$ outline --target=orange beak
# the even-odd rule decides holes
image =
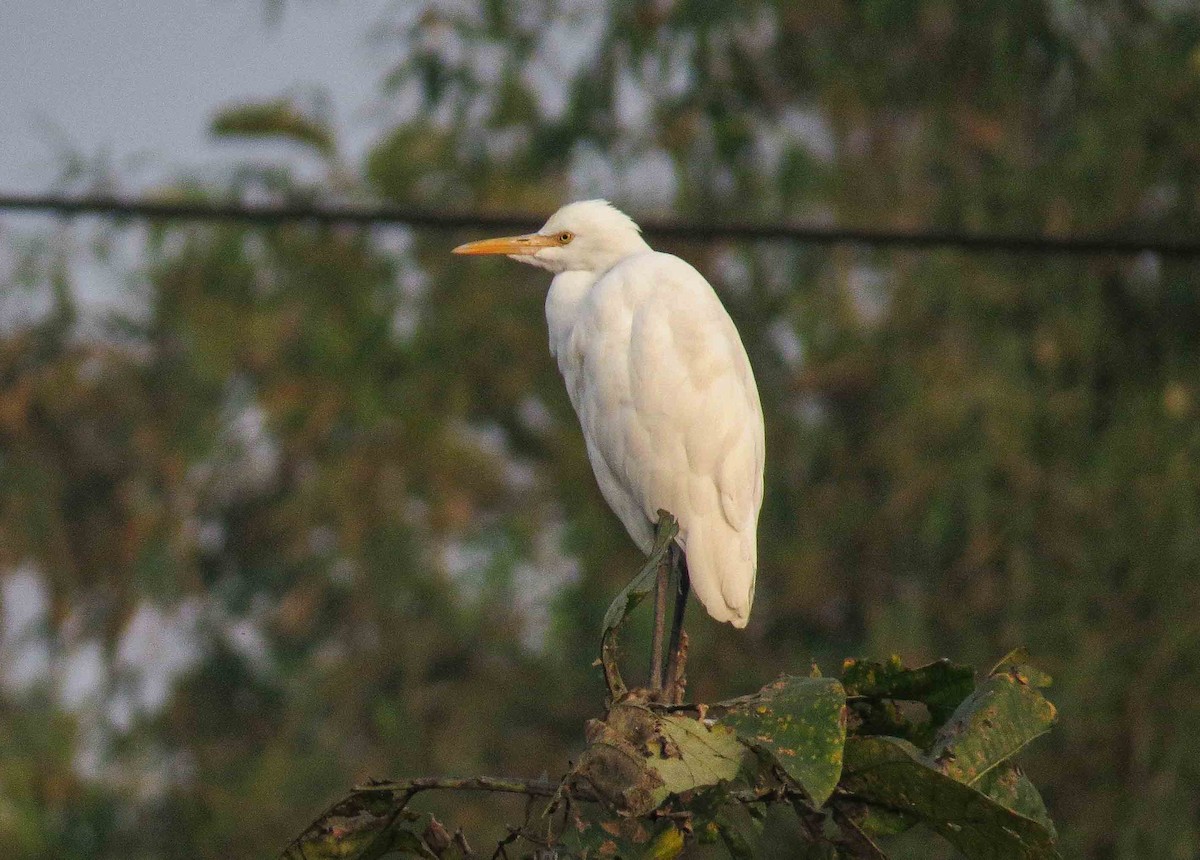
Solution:
[[[535,233],[517,236],[487,239],[463,244],[453,249],[452,253],[467,255],[533,255],[543,248],[558,246],[560,243],[557,237]]]

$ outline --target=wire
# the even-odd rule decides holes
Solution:
[[[0,211],[38,213],[65,216],[96,215],[157,221],[200,221],[276,225],[287,222],[373,226],[402,225],[438,230],[523,230],[540,226],[544,218],[523,214],[456,213],[397,206],[325,205],[295,203],[279,204],[173,202],[102,197],[75,198],[49,195],[8,195],[0,195]],[[712,223],[707,224],[661,219],[646,219],[640,222],[646,234],[676,239],[781,240],[823,245],[856,244],[880,247],[940,248],[1029,254],[1116,255],[1158,254],[1165,257],[1200,258],[1200,242],[1114,237],[1062,237],[971,233],[951,230],[918,231],[861,229],[789,224]]]

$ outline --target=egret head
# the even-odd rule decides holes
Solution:
[[[635,222],[604,200],[588,200],[571,203],[559,209],[538,232],[526,235],[483,240],[462,245],[454,249],[456,254],[502,254],[520,262],[531,264],[555,273],[574,271],[604,272],[628,255],[649,249]]]

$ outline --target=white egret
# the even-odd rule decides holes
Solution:
[[[759,396],[750,363],[736,328],[709,283],[695,268],[677,257],[650,249],[633,220],[603,200],[587,200],[562,206],[537,233],[467,243],[454,249],[456,254],[498,254],[554,272],[545,305],[550,344],[584,433],[588,455],[602,494],[642,552],[650,552],[659,509],[673,513],[679,525],[677,541],[687,557],[685,574],[710,616],[740,628],[747,624],[754,596],[757,562],[756,529],[763,496],[764,425]],[[661,581],[656,633],[660,636],[666,581]],[[682,603],[676,607],[676,628],[682,620]],[[686,578],[680,596],[686,602]]]

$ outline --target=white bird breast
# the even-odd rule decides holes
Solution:
[[[714,619],[745,627],[753,600],[757,560],[755,532],[763,495],[764,425],[759,397],[747,355],[734,325],[708,282],[686,262],[667,254],[645,250],[624,259],[598,278],[590,272],[569,271],[556,276],[546,302],[551,345],[582,427],[591,464],[604,497],[642,550],[649,552],[659,508],[676,516],[695,594]]]

